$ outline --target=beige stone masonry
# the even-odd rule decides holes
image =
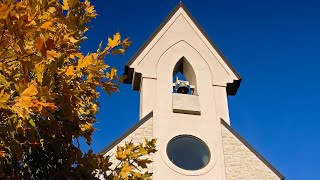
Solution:
[[[223,145],[225,161],[227,180],[279,180],[280,178],[268,167],[246,146],[223,125],[222,125],[222,133]]]

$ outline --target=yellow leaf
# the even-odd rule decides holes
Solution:
[[[16,4],[16,9],[23,8],[25,8],[25,6],[23,2],[20,2]]]
[[[135,152],[131,154],[130,157],[133,158],[137,158],[139,155],[139,153],[137,152]]]
[[[29,122],[29,124],[33,126],[34,127],[36,127],[36,125],[33,119],[30,119]]]
[[[126,149],[124,152],[125,155],[129,155],[131,153],[130,149]]]
[[[128,173],[124,172],[121,171],[119,174],[121,178],[121,179],[126,180],[128,180]],[[115,178],[115,180],[116,180],[116,179]]]
[[[37,93],[37,88],[33,85],[31,85],[23,91],[20,95],[20,99],[19,100],[17,104],[16,102],[16,105],[22,108],[26,108],[30,107],[32,103],[31,104],[32,97],[36,95]]]
[[[85,10],[87,12],[90,14],[95,15],[95,13],[94,6],[92,6],[89,4],[91,3],[87,4],[87,6]],[[94,17],[95,17],[95,16],[94,15]]]
[[[36,85],[35,87],[32,83],[30,86],[23,91],[20,95],[22,97],[26,96],[29,97],[33,96],[37,94],[37,90]]]
[[[119,32],[117,32],[113,37],[113,39],[109,37],[108,40],[108,46],[112,48],[113,48],[119,45],[120,43],[120,41],[121,37]]]
[[[116,153],[116,158],[120,160],[122,160],[126,159],[126,155],[121,151],[123,150],[119,148]]]
[[[130,171],[135,167],[131,165],[127,162],[126,162],[122,165],[121,170],[119,174],[122,179],[128,179],[128,175]]]
[[[142,174],[138,172],[132,172],[132,175],[135,177],[141,178],[142,176]]]
[[[111,68],[110,75],[110,79],[113,79],[116,75],[117,77],[117,70],[115,68]]]
[[[55,7],[49,7],[48,10],[48,12],[53,13],[57,10],[56,9]]]
[[[12,82],[8,81],[10,82],[7,81],[5,76],[0,73],[0,85],[1,83],[0,87],[4,86],[5,87],[9,87]],[[0,67],[2,67],[2,63],[0,63]]]
[[[35,65],[36,74],[38,82],[41,83],[42,83],[43,75],[45,67],[44,65],[45,64],[39,63]]]
[[[134,167],[131,165],[127,165],[123,167],[122,170],[123,172],[127,172],[131,171]]]
[[[98,104],[93,104],[92,108],[90,109],[93,111],[94,115],[99,109],[97,105]]]
[[[48,21],[46,22],[40,26],[40,28],[47,29],[53,25],[53,22],[52,21]]]
[[[24,118],[27,114],[28,111],[32,104],[32,100],[37,93],[37,87],[32,84],[27,88],[21,93],[20,92],[20,96],[18,100],[13,107],[14,110],[19,116]]]
[[[71,43],[75,43],[79,41],[80,40],[75,39],[72,35],[71,37],[70,35],[69,40]]]
[[[25,46],[26,51],[27,50],[31,50],[33,48],[33,44],[30,44],[26,43]]]
[[[6,107],[5,103],[10,99],[10,95],[5,93],[4,90],[1,90],[0,93],[0,108],[6,108]]]
[[[115,68],[111,68],[110,73],[108,72],[106,73],[106,77],[112,80],[113,78],[117,76],[117,70]]]
[[[63,0],[63,7],[62,5],[63,10],[68,10],[69,8],[68,0]]]
[[[86,124],[81,124],[80,127],[81,131],[84,132],[90,131],[94,130],[93,125],[90,123],[86,122]]]
[[[82,59],[80,58],[84,58],[83,57],[82,53],[78,52],[79,53],[75,53],[74,55],[79,58]]]
[[[65,73],[67,76],[71,76],[75,75],[74,70],[74,66],[69,66],[66,72]]]
[[[8,17],[10,10],[9,6],[6,4],[1,4],[0,7],[0,19],[6,19]]]
[[[142,155],[146,155],[148,153],[146,149],[142,147],[139,147],[139,150]]]
[[[40,139],[40,143],[43,148],[44,140],[45,139]]]
[[[19,128],[23,128],[22,125],[22,120],[18,120],[16,128],[19,129]]]
[[[56,51],[52,50],[48,51],[47,52],[47,56],[48,60],[54,60],[58,55],[58,53]]]
[[[35,15],[37,16],[39,20],[51,20],[51,15],[48,13],[44,13],[41,15]]]
[[[20,94],[20,98],[18,102],[18,103],[15,104],[22,108],[28,108],[30,107],[32,103],[31,104],[32,96],[33,96],[37,94],[37,88],[33,85],[32,85],[26,89],[21,93],[23,94]]]
[[[85,57],[84,58],[79,60],[78,66],[77,69],[82,69],[80,68],[86,67],[91,64],[92,59],[93,61],[93,56],[91,55],[89,55]]]

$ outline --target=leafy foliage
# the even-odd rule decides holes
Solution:
[[[116,158],[119,162],[115,167],[103,169],[103,167],[99,168],[103,170],[98,173],[106,179],[115,180],[122,179],[139,180],[141,179],[146,180],[150,180],[152,173],[146,172],[148,171],[142,172],[142,171],[147,168],[148,163],[149,164],[153,162],[149,159],[145,157],[150,156],[151,153],[156,153],[155,147],[156,141],[155,139],[149,140],[145,139],[145,143],[140,143],[142,144],[136,145],[131,142],[127,143],[123,146],[118,146],[116,152]],[[110,155],[109,157],[106,159],[110,159]]]
[[[91,136],[94,130],[93,124],[97,121],[95,116],[99,109],[98,99],[100,95],[96,88],[100,87],[108,93],[117,92],[119,83],[125,77],[118,77],[116,69],[108,66],[104,60],[107,55],[123,54],[131,43],[128,38],[122,41],[120,33],[108,38],[108,42],[105,46],[101,43],[96,52],[85,55],[80,52],[80,44],[87,38],[83,35],[88,29],[88,22],[97,15],[95,10],[88,0],[83,1],[75,0],[24,0],[19,1],[13,0],[2,0],[0,7],[0,140],[0,177],[26,179],[34,178],[39,179],[53,178],[77,179],[82,178],[95,180],[95,172],[109,179],[149,179],[150,173],[140,171],[152,162],[144,156],[155,152],[155,140],[151,140],[139,145],[128,143],[123,147],[118,147],[116,157],[120,163],[113,169],[108,157],[90,152],[84,153],[80,150],[79,138],[84,137],[87,143],[91,144]]]

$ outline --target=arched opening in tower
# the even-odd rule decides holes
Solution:
[[[176,64],[173,70],[173,81],[172,79],[173,85],[173,93],[177,93],[188,94],[197,95],[196,76],[194,71],[191,65],[185,57],[182,57]]]

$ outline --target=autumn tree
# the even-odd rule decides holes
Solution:
[[[151,161],[144,156],[155,152],[155,140],[147,140],[142,144],[135,144],[128,142],[125,146],[117,148],[116,157],[119,161],[115,167],[109,162],[109,157],[104,157],[91,151],[81,152],[79,138],[84,138],[90,146],[92,133],[95,129],[92,125],[97,121],[95,116],[99,109],[98,99],[100,94],[96,89],[100,87],[110,94],[118,90],[118,84],[126,77],[118,77],[116,69],[107,65],[104,58],[108,55],[123,54],[131,43],[128,38],[122,39],[119,33],[108,38],[108,42],[97,45],[97,51],[84,55],[80,50],[80,46],[86,38],[83,34],[89,29],[88,22],[97,16],[95,9],[88,0],[83,1],[75,0],[66,0],[62,2],[58,0],[1,0],[0,9],[0,143],[0,178],[23,179],[48,179],[94,179],[99,176],[103,176],[108,179],[147,179],[152,175],[148,172],[142,171]]]

